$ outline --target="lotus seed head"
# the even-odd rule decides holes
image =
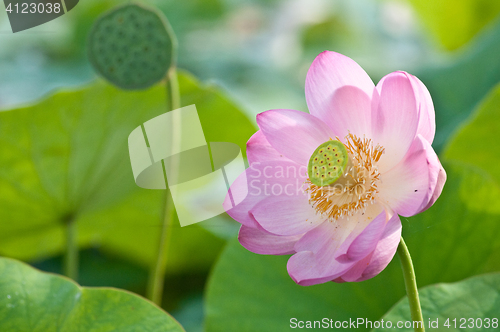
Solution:
[[[346,147],[338,140],[330,140],[318,146],[310,158],[308,166],[308,175],[311,182],[318,186],[327,186],[332,184],[338,180],[342,175],[347,166],[349,158]]]

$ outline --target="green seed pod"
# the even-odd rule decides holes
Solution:
[[[158,12],[136,4],[128,4],[107,12],[95,22],[89,35],[88,46],[88,53],[90,61],[99,74],[122,89],[144,89],[156,83],[165,77],[168,70],[174,62],[176,44],[175,37],[166,19]]]
[[[348,164],[348,153],[345,146],[340,141],[334,140],[330,140],[320,145],[311,156],[308,165],[308,175],[311,182],[318,186],[325,186],[330,185],[337,181],[342,175]]]

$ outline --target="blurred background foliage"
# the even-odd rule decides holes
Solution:
[[[442,208],[436,208],[404,225],[423,285],[458,280],[477,273],[500,270],[499,242],[480,243],[483,237],[498,233],[498,163],[484,141],[497,147],[498,118],[493,93],[485,103],[479,104],[500,80],[500,2],[496,0],[276,0],[145,0],[140,2],[159,8],[168,18],[179,40],[179,63],[183,104],[197,104],[208,141],[232,141],[242,146],[255,129],[255,114],[272,108],[289,108],[307,111],[304,95],[304,79],[310,64],[318,53],[326,49],[342,53],[356,60],[376,82],[384,75],[395,70],[404,70],[418,76],[430,90],[436,109],[437,133],[434,146],[438,152],[444,151],[451,178],[441,200]],[[0,254],[24,260],[43,270],[61,272],[62,221],[69,214],[79,216],[81,253],[80,282],[83,286],[115,286],[143,294],[160,224],[158,219],[163,199],[162,193],[135,188],[127,157],[126,136],[138,124],[164,111],[164,92],[160,86],[141,92],[123,92],[99,82],[86,57],[86,41],[89,30],[96,18],[105,11],[124,2],[117,0],[81,0],[75,9],[58,19],[30,30],[12,34],[5,11],[0,11],[0,108],[17,110],[0,115],[0,177],[4,186],[0,191]],[[234,238],[238,228],[236,223],[222,217],[185,228],[175,228],[165,290],[164,306],[190,331],[201,331],[204,319],[203,296],[209,272],[228,239]],[[289,284],[282,258],[266,258],[243,252],[233,240],[213,272],[207,297],[207,329],[211,331],[231,331],[234,321],[224,322],[225,310],[241,308],[249,298],[266,288],[247,275],[263,262],[262,279],[275,267],[281,281],[276,281],[287,293]],[[378,286],[400,277],[393,263],[380,277],[366,283],[345,285],[340,291],[328,285],[301,289],[300,292],[322,293],[322,287],[331,288],[325,294],[333,296],[338,291],[362,303],[373,317],[379,317],[403,295],[400,284],[391,296],[383,297],[384,287]],[[92,181],[81,180],[70,196],[63,193],[48,195],[34,179],[40,167],[48,171],[44,180],[57,192],[72,171],[77,179],[98,152],[107,156]],[[95,144],[79,154],[73,170],[51,169],[51,160],[70,160],[74,148],[93,139]],[[432,248],[442,233],[456,231],[446,243],[447,248],[430,268],[425,268],[425,257],[436,257]],[[458,247],[460,253],[474,246],[466,265],[449,253],[467,235],[467,245]],[[381,302],[365,303],[361,294],[375,288]],[[472,165],[459,154],[463,145],[475,153]],[[484,220],[483,228],[475,235],[469,230],[475,220]],[[449,262],[452,273],[435,275],[443,262]],[[478,107],[486,110],[470,125],[471,112]],[[419,249],[420,236],[428,236],[430,249]],[[65,91],[37,104],[37,100],[60,88]],[[453,222],[460,223],[465,216],[469,221],[460,230],[453,229]],[[90,101],[98,95],[107,102],[93,105]],[[469,125],[450,139],[466,120]],[[236,265],[254,259],[255,265],[240,266]],[[100,183],[110,169],[116,173]],[[70,127],[77,118],[85,124]],[[81,117],[72,119],[75,109]],[[483,135],[470,141],[479,131]],[[15,190],[5,184],[16,183]],[[473,172],[463,171],[472,166]]]

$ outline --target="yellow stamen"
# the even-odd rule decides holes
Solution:
[[[326,217],[332,222],[344,216],[348,217],[359,211],[365,210],[369,203],[373,204],[377,190],[377,183],[380,177],[376,164],[384,152],[384,148],[379,145],[373,147],[372,140],[365,138],[361,139],[352,134],[348,134],[345,139],[345,146],[348,152],[349,158],[349,163],[346,168],[343,175],[333,184],[326,186],[318,186],[307,179],[306,184],[310,197],[309,201],[318,213]]]

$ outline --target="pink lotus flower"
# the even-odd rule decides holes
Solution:
[[[246,248],[254,253],[275,255],[294,254],[288,261],[287,268],[292,280],[301,285],[311,285],[329,281],[342,282],[361,281],[374,277],[386,267],[394,255],[400,240],[401,226],[399,215],[408,217],[428,209],[440,195],[446,179],[446,174],[431,146],[435,132],[434,108],[429,92],[420,80],[406,72],[394,72],[387,75],[375,86],[363,69],[351,59],[335,52],[324,51],[314,60],[308,72],[305,85],[306,98],[310,114],[292,110],[279,109],[263,112],[256,117],[260,130],[251,137],[247,144],[247,154],[250,167],[232,184],[224,205],[228,214],[242,224],[239,234],[239,242]],[[232,196],[248,191],[246,198],[234,208],[231,203]]]

